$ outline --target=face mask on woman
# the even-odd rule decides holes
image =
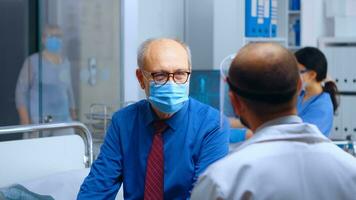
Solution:
[[[59,38],[55,36],[51,36],[47,37],[45,42],[45,46],[48,52],[57,54],[60,52],[62,45],[62,40]]]

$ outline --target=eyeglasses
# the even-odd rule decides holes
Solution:
[[[142,69],[141,70],[142,72],[147,75],[147,74],[151,75],[152,79],[156,85],[162,85],[166,84],[171,76],[172,76],[174,82],[178,84],[184,84],[188,81],[189,75],[192,73],[188,71],[177,71],[173,73],[165,72],[148,72]]]
[[[302,69],[304,70],[299,70],[299,73],[302,74],[303,74],[309,71],[308,69]]]

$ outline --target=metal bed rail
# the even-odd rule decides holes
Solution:
[[[83,123],[77,122],[66,122],[64,123],[54,123],[38,124],[24,125],[8,126],[4,126],[0,127],[0,135],[5,134],[9,134],[27,132],[33,132],[49,130],[53,130],[69,128],[73,128],[77,129],[81,131],[81,134],[79,134],[83,139],[85,143],[85,166],[90,167],[93,161],[93,143],[92,136],[89,130]]]

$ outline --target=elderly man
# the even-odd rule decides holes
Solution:
[[[321,199],[356,199],[356,159],[336,146],[318,130],[316,126],[305,123],[297,116],[296,105],[297,99],[301,86],[301,82],[295,57],[284,48],[276,44],[264,43],[249,44],[241,50],[233,61],[229,70],[228,81],[230,88],[230,96],[235,112],[239,115],[242,122],[254,132],[254,136],[240,146],[230,155],[211,165],[199,179],[192,193],[192,200],[227,199],[264,199],[285,200],[304,199],[308,200]]]
[[[194,183],[201,172],[205,170],[208,165],[228,154],[228,122],[221,127],[219,112],[212,108],[188,97],[189,85],[189,76],[191,72],[191,65],[190,52],[187,46],[181,42],[169,39],[155,39],[144,42],[138,50],[138,67],[136,75],[141,87],[146,93],[147,99],[134,104],[115,113],[111,124],[97,160],[93,164],[91,171],[81,187],[78,199],[114,199],[119,188],[123,182],[125,199],[185,199],[189,196]]]

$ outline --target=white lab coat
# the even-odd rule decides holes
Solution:
[[[255,199],[292,200],[296,199],[309,200],[356,200],[356,159],[339,148],[335,145],[318,130],[316,126],[309,124],[303,123],[299,117],[295,116],[288,116],[271,121],[260,127],[252,138],[244,143],[230,154],[224,158],[211,165],[201,176],[193,189],[191,198],[192,200],[227,199]]]

